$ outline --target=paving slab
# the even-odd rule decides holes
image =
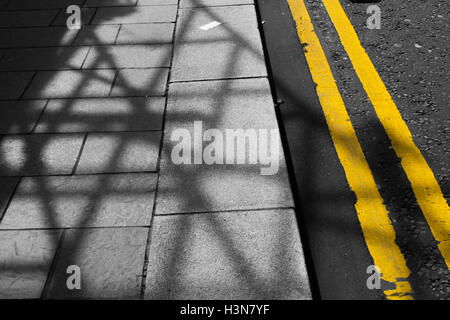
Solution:
[[[46,298],[84,299],[91,298],[138,299],[140,295],[142,274],[148,233],[148,228],[121,228],[119,229],[83,229],[66,231],[62,243],[53,275],[49,285],[49,290]],[[68,275],[66,271],[69,265],[75,265],[80,268],[81,282],[81,290],[68,290],[66,283]]]
[[[35,126],[46,104],[47,100],[31,100],[27,101],[4,101],[0,102],[0,134],[29,133]]]
[[[161,5],[178,5],[178,0],[138,0],[138,6],[144,6]]]
[[[97,133],[89,134],[85,143],[76,171],[77,174],[96,173],[133,172],[141,172],[156,171],[158,159],[161,134],[158,130],[153,132],[132,132],[110,133]]]
[[[25,94],[25,98],[56,98],[99,97],[106,97],[110,90],[116,71],[103,69],[105,70],[96,70],[40,71],[34,78]]]
[[[71,44],[78,32],[78,30],[71,30],[66,27],[34,27],[30,28],[14,28],[0,29],[0,47],[4,48],[27,47],[37,47],[60,46],[66,46]]]
[[[1,137],[0,142],[0,176],[26,176],[52,174],[70,174],[72,171],[78,156],[82,143],[84,135],[80,134],[60,135],[43,134],[41,135],[10,135]]]
[[[181,0],[180,3],[180,8],[202,7],[219,6],[230,6],[237,5],[254,4],[254,0]]]
[[[267,75],[260,35],[258,28],[256,14],[254,6],[230,6],[228,7],[217,7],[190,9],[180,9],[180,16],[177,24],[175,41],[173,62],[170,81],[180,81],[245,77],[258,77]],[[201,28],[215,21],[222,24],[205,30]]]
[[[88,25],[92,18],[95,13],[96,8],[81,8],[81,22],[82,26],[81,30],[87,25]],[[66,10],[60,10],[60,11],[56,17],[52,24],[54,26],[66,26],[67,20],[70,15],[66,13]]]
[[[34,72],[0,72],[0,86],[3,90],[0,90],[0,99],[16,99],[20,98],[28,84],[32,78]]]
[[[85,7],[102,7],[121,6],[134,6],[137,4],[137,0],[87,0],[84,4]]]
[[[274,300],[279,299],[311,299],[311,295],[296,218],[293,210],[266,210],[256,211],[198,214],[194,215],[154,217],[151,235],[145,297],[149,299],[233,299],[239,300],[254,299]]]
[[[73,44],[76,45],[109,45],[113,44],[115,40],[120,27],[119,25],[96,25],[94,26],[84,26],[81,28],[79,33]]]
[[[185,129],[193,137],[194,121],[202,121],[202,130],[217,129],[225,136],[227,129],[253,129],[256,133],[260,129],[266,129],[272,138],[272,131],[279,132],[268,80],[263,78],[253,79],[227,80],[171,84],[169,90],[160,173],[159,188],[156,214],[182,213],[282,207],[294,207],[283,153],[279,139],[279,157],[274,157],[272,163],[275,170],[272,175],[261,175],[261,169],[269,166],[260,163],[252,164],[246,159],[246,164],[206,164],[175,164],[172,159],[173,148],[181,141],[176,137],[171,141],[175,130]],[[190,159],[192,163],[195,150],[192,139],[186,150],[192,151]],[[269,147],[264,145],[258,152],[265,152]],[[226,163],[226,159],[222,156],[222,162]],[[247,157],[250,148],[246,149]],[[207,143],[202,143],[205,148]]]
[[[149,226],[153,209],[157,175],[151,173],[145,174],[84,175],[76,176],[27,177],[22,179],[0,225],[0,229],[60,228],[130,226]]]
[[[59,8],[66,8],[71,5],[77,5],[81,7],[84,1],[85,0],[41,0],[37,1],[29,0],[14,0],[10,1],[5,9],[18,10],[40,9]]]
[[[30,27],[49,26],[52,21],[58,12],[58,10],[47,10],[49,11],[41,10],[37,10],[35,11],[4,11],[0,12],[0,27],[8,27],[12,28],[17,27]]]
[[[161,96],[165,94],[169,68],[154,68],[152,69],[126,69],[120,71],[109,96]]]
[[[0,221],[8,204],[19,181],[19,178],[15,177],[1,177],[0,180]]]
[[[172,45],[166,44],[159,45],[125,45],[103,46],[92,47],[82,68],[140,68],[163,67],[169,67],[172,53]]]
[[[157,23],[153,24],[132,24],[122,25],[116,40],[116,44],[161,44],[172,43],[173,39],[174,27],[174,23]]]
[[[164,22],[175,22],[177,10],[177,6],[171,6],[148,6],[124,7],[98,8],[96,13],[92,21],[92,24],[126,24]]]
[[[40,70],[71,69],[80,69],[88,53],[89,49],[88,47],[76,47],[64,48],[53,47],[49,48],[12,49],[8,51],[0,62],[0,71],[23,71],[32,70],[36,71]]]
[[[59,231],[32,230],[20,231],[7,231],[1,230],[0,235],[0,299],[38,299],[41,297],[45,284],[56,250],[60,235]]]
[[[68,99],[60,99],[50,100],[35,130],[37,132],[60,132],[125,131],[161,130],[162,126],[162,121],[165,105],[165,98],[161,97],[155,97],[153,98],[122,98]]]

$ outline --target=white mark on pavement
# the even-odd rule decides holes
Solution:
[[[221,23],[217,21],[212,21],[214,22],[211,22],[202,26],[201,28],[200,26],[200,29],[206,31],[215,27],[221,24]]]

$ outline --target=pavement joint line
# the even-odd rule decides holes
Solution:
[[[101,172],[87,173],[65,174],[47,174],[25,175],[0,175],[0,177],[7,178],[5,177],[12,178],[21,178],[46,177],[66,177],[87,176],[97,176],[118,174],[140,174],[159,173],[156,171],[116,171],[112,172]]]
[[[313,80],[317,84],[316,91],[325,116],[334,146],[345,172],[349,186],[356,196],[357,200],[355,207],[366,243],[374,262],[382,271],[382,279],[395,284],[395,288],[391,290],[385,290],[385,294],[387,298],[413,299],[409,282],[403,280],[410,276],[410,271],[404,257],[395,241],[396,235],[389,218],[387,209],[375,183],[373,176],[351,122],[345,106],[333,76],[324,51],[316,34],[304,1],[288,0],[290,10],[296,24],[298,36],[301,43],[308,43],[308,48],[305,55]]]
[[[448,268],[450,269],[450,247],[441,242],[450,240],[450,208],[432,171],[422,154],[415,144],[410,131],[393,100],[366,52],[362,46],[357,35],[344,11],[337,0],[322,0],[352,64],[354,69],[366,92],[380,121],[384,128],[398,157],[410,183],[417,201],[429,225],[434,238],[439,242],[438,247]]]
[[[0,212],[0,225],[6,213],[12,201],[12,200],[16,193],[20,183],[21,183],[22,177],[18,177],[18,179],[12,193],[11,194],[5,207],[4,208],[3,212]]]
[[[37,73],[44,72],[54,72],[77,71],[82,71],[80,72],[86,71],[109,70],[113,71],[130,70],[134,70],[167,69],[171,69],[168,67],[132,67],[110,68],[105,68],[99,67],[101,68],[86,68],[82,69],[76,68],[52,69],[37,69],[15,70],[8,70],[0,71],[0,75],[2,73],[16,73],[33,72]],[[36,98],[26,99],[29,100],[35,100],[51,98],[52,97],[47,97],[45,98]],[[16,99],[3,99],[6,100],[18,100]],[[90,95],[89,97],[85,97],[87,98],[91,98]],[[52,98],[55,99],[61,99],[59,98]]]
[[[62,231],[69,230],[84,230],[107,229],[129,229],[136,228],[151,229],[151,225],[150,224],[148,225],[137,225],[115,226],[86,226],[72,227],[74,226],[66,227],[57,227],[53,228],[49,227],[37,228],[10,228],[0,229],[0,233],[6,231],[56,231],[58,230]]]
[[[120,72],[121,69],[115,69],[115,74],[113,80],[112,79],[111,84],[107,95],[105,96],[109,97],[111,96],[113,89],[119,76]]]
[[[47,293],[49,288],[50,283],[54,273],[58,259],[61,247],[65,237],[65,230],[62,230],[58,240],[58,242],[55,249],[55,253],[49,270],[47,274],[47,277],[42,291],[40,297],[41,299],[45,299]]]
[[[30,134],[34,134],[35,132],[35,130],[39,123],[42,118],[43,115],[50,101],[50,99],[45,99],[47,100],[38,117],[35,124],[33,126],[29,133]]]
[[[124,25],[120,24],[119,26],[113,42],[113,45],[117,45],[117,40],[122,29],[122,26]]]
[[[89,133],[85,133],[83,139],[82,143],[79,150],[76,160],[72,169],[71,176],[75,175],[75,173],[78,167],[79,161],[80,163],[81,156],[85,146]]]
[[[162,152],[163,148],[166,117],[170,81],[171,73],[171,69],[173,62],[176,32],[177,23],[179,16],[179,10],[180,0],[178,0],[173,31],[172,36],[172,49],[170,52],[171,57],[170,58],[169,68],[166,82],[165,95],[166,97],[162,116],[161,131],[161,136],[156,167],[157,174],[152,212],[150,219],[150,227],[147,235],[147,239],[146,246],[144,252],[144,263],[142,271],[140,297],[141,301],[145,298],[146,286],[147,275],[149,260],[150,250],[152,231],[153,220],[155,216],[156,209],[158,196],[160,174],[160,167],[162,159]]]
[[[24,72],[33,72],[33,74],[30,78],[27,84],[23,90],[21,94],[18,99],[12,99],[13,101],[20,100],[24,100],[24,96],[27,91],[31,85],[31,84],[35,78],[37,74],[37,72],[33,71],[21,71]]]
[[[277,210],[295,209],[295,207],[291,206],[286,206],[284,207],[275,207],[259,208],[255,208],[233,209],[222,209],[218,210],[218,209],[207,211],[197,211],[179,212],[173,213],[155,214],[156,217],[173,216],[199,215],[202,215],[214,213],[226,213],[241,212],[256,211]]]
[[[84,66],[91,50],[92,49],[91,45],[88,49],[86,54],[81,65],[78,69],[80,70],[83,69]],[[78,36],[80,33],[77,33],[77,37]],[[76,37],[75,37],[74,42],[76,38]]]
[[[86,133],[93,134],[99,133],[116,134],[124,133],[155,132],[159,132],[162,130],[158,129],[150,129],[148,130],[132,130],[110,131],[97,131],[99,130],[93,131],[84,131],[62,132],[50,132],[52,131],[46,132],[38,132],[18,133],[4,134],[0,134],[0,137],[26,136],[47,135],[75,135],[88,134]]]
[[[53,25],[53,24],[56,20],[59,15],[64,9],[59,9],[55,16],[53,18],[50,22],[48,26],[46,27],[49,27]]]
[[[198,82],[207,82],[220,81],[237,80],[241,80],[260,79],[266,79],[269,77],[267,76],[251,76],[247,77],[235,77],[215,78],[208,79],[208,78],[203,79],[185,80],[181,80],[169,81],[169,84],[181,83]]]

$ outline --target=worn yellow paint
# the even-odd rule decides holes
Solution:
[[[444,258],[448,268],[450,268],[450,209],[445,199],[432,171],[420,151],[416,146],[409,130],[379,75],[361,44],[358,37],[338,0],[322,0],[338,33],[342,43],[365,90],[385,130],[409,180],[418,203],[426,219],[435,238],[439,242],[438,246]]]
[[[291,12],[297,26],[298,35],[302,43],[307,44],[305,55],[314,81],[317,85],[316,89],[338,156],[343,167],[350,187],[356,194],[357,200],[355,207],[368,248],[375,264],[381,269],[382,279],[395,284],[395,288],[384,292],[388,298],[403,299],[412,299],[410,286],[407,281],[410,271],[402,254],[395,242],[395,233],[382,199],[377,188],[371,171],[366,160],[335,82],[319,40],[315,32],[303,0],[288,0]]]

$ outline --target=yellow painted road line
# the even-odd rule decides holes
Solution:
[[[438,247],[450,270],[450,209],[445,199],[432,171],[420,151],[412,140],[412,136],[408,128],[380,77],[360,42],[358,37],[338,0],[322,0],[344,46],[356,72],[387,134],[409,180],[418,203],[429,225],[434,237],[439,243]]]
[[[303,0],[288,0],[291,12],[297,26],[298,35],[302,43],[307,43],[305,55],[314,81],[317,85],[316,89],[338,156],[343,167],[350,187],[356,194],[357,200],[355,207],[369,251],[375,263],[381,270],[383,280],[396,284],[395,289],[384,291],[388,299],[412,299],[411,292],[411,287],[407,279],[411,273],[399,248],[395,242],[395,233],[382,199],[376,186],[372,173],[366,160],[335,82],[319,40],[315,32]]]

